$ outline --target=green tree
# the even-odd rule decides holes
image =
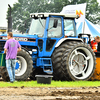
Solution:
[[[96,1],[98,0],[88,0],[87,3],[86,14],[86,18],[90,21],[95,24],[99,22],[100,20],[100,16],[99,11],[100,13],[100,7],[98,2]]]
[[[98,4],[97,0],[18,0],[18,3],[14,4],[12,8],[12,12],[13,24],[13,29],[16,29],[22,32],[26,32],[24,31],[29,27],[30,23],[30,13],[34,13],[45,12],[49,13],[53,12],[57,13],[61,12],[61,11],[63,7],[68,5],[75,4],[87,3],[86,12],[86,18],[91,21],[91,22],[96,23],[100,20],[99,13],[100,9],[99,2]],[[8,13],[7,16],[8,18]],[[9,12],[9,9],[8,10]]]

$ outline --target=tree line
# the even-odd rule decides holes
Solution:
[[[49,13],[58,13],[62,11],[60,10],[62,10],[64,6],[75,4],[87,3],[86,10],[86,19],[87,19],[93,23],[95,24],[99,22],[100,18],[100,6],[98,2],[96,1],[98,0],[18,0],[18,3],[15,3],[12,8],[12,12],[13,24],[13,29],[16,29],[20,31],[21,32],[25,32],[25,31],[30,25],[30,13],[38,13],[42,12]],[[8,15],[9,9],[8,7],[7,15],[7,19],[9,15],[9,13]]]

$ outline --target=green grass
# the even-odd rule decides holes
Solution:
[[[70,82],[66,81],[60,82],[62,81],[52,81],[51,84],[37,84],[37,81],[23,81],[12,83],[5,82],[1,81],[0,83],[0,87],[20,87],[24,86],[25,87],[91,87],[96,86],[94,87],[99,86],[100,86],[100,81],[72,81]]]

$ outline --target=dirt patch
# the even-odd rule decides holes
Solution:
[[[59,88],[50,88],[52,87],[48,88],[40,88],[42,87],[38,88],[33,87],[31,88],[27,88],[23,86],[24,87],[14,87],[4,88],[0,88],[0,100],[100,100],[100,87],[89,87],[73,88],[65,88],[67,87],[61,88],[63,87]]]

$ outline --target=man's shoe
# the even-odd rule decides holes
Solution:
[[[15,83],[13,82],[9,81],[11,82],[6,82],[9,83]]]
[[[10,83],[15,83],[12,81],[10,81]]]

